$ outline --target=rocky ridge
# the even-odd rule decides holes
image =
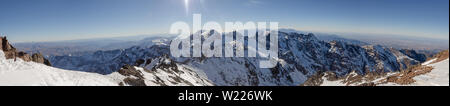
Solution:
[[[52,66],[51,65],[50,61],[46,59],[43,55],[39,53],[35,53],[30,56],[31,55],[22,51],[19,51],[10,44],[7,39],[6,36],[4,37],[0,37],[0,50],[2,50],[4,52],[6,59],[12,59],[17,60],[15,59],[19,58],[27,62],[31,61],[44,64],[48,66]]]

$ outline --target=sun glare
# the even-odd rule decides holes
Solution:
[[[184,0],[185,6],[185,10],[186,14],[188,14],[189,8],[189,0]]]

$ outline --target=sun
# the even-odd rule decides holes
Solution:
[[[184,0],[185,5],[185,9],[187,15],[188,14],[189,8],[189,0]]]

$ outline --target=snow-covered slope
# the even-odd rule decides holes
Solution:
[[[198,72],[181,66],[179,68],[176,63],[172,60],[168,58],[158,58],[151,60],[152,62],[142,67],[125,65],[117,72],[126,77],[124,78],[120,78],[124,81],[120,83],[124,85],[141,86],[197,86],[210,86],[214,85],[209,79],[203,76],[198,74]]]
[[[427,65],[428,66],[432,66],[433,68],[430,73],[428,73],[414,77],[414,80],[416,80],[416,83],[411,84],[413,85],[424,86],[449,86],[449,59],[448,59],[435,63]]]
[[[308,84],[305,85],[335,86],[449,86],[449,58],[441,61],[436,62],[437,59],[432,59],[423,63],[422,65],[416,66],[411,71],[395,72],[390,72],[385,74],[375,75],[360,75],[356,73],[351,73],[344,77],[334,80],[326,77],[330,74],[329,73],[325,73],[318,78],[314,79],[309,79]],[[408,84],[401,84],[406,83]]]
[[[74,56],[73,61],[67,61],[66,58],[61,58],[56,63],[61,64],[65,64],[65,66],[77,69],[89,69],[94,70],[98,69],[97,73],[93,73],[78,71],[65,70],[48,66],[37,60],[41,59],[42,62],[45,58],[41,57],[41,58],[33,56],[33,58],[22,58],[25,56],[20,52],[16,52],[14,47],[7,42],[6,38],[0,37],[0,86],[51,86],[128,86],[142,86],[140,85],[151,86],[203,86],[214,85],[211,81],[203,77],[201,77],[194,71],[182,68],[168,67],[176,65],[168,59],[163,59],[159,60],[153,59],[151,65],[158,68],[150,71],[141,67],[126,65],[120,68],[120,64],[140,64],[146,60],[138,60],[142,58],[150,58],[153,56],[160,56],[169,51],[164,47],[167,40],[152,40],[152,42],[157,44],[157,46],[145,47],[136,46],[125,50],[105,51],[99,51],[92,55],[81,56],[82,58]],[[104,72],[106,69],[107,74],[103,75],[98,73]],[[27,59],[33,59],[33,61],[24,61]],[[15,58],[15,54],[19,54],[19,56]]]
[[[6,59],[4,55],[3,51],[0,51],[0,86],[117,86],[121,85],[128,86],[138,86],[134,83],[141,81],[147,86],[207,86],[214,85],[207,79],[199,76],[191,70],[183,69],[180,67],[177,71],[169,70],[162,70],[158,69],[149,71],[141,67],[133,67],[134,71],[140,74],[133,76],[128,75],[118,72],[114,72],[110,74],[106,75],[101,74],[77,71],[59,69],[42,64],[34,62],[26,62],[21,59],[13,60],[15,59]],[[164,64],[158,64],[158,66],[172,64],[168,62]],[[142,79],[137,80],[135,79],[142,77]]]
[[[0,51],[0,85],[5,86],[25,86],[29,85],[40,86],[106,86],[117,85],[118,83],[110,77],[98,74],[67,70],[59,69],[47,66],[43,64],[32,62],[26,62],[21,59],[13,60],[15,59],[6,59],[4,55],[3,51]]]

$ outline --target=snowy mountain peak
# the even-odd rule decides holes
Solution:
[[[257,58],[242,57],[226,57],[208,58],[204,57],[192,58],[175,58],[170,56],[169,46],[162,44],[158,44],[147,47],[136,46],[125,49],[102,51],[98,51],[93,53],[80,56],[58,56],[50,57],[52,64],[56,67],[71,70],[76,70],[95,73],[86,73],[90,76],[95,76],[100,75],[109,84],[139,86],[165,85],[169,86],[186,85],[202,86],[207,85],[220,85],[227,86],[231,85],[240,86],[274,86],[278,85],[287,86],[294,86],[310,82],[309,78],[323,78],[316,75],[325,75],[332,79],[345,78],[365,78],[359,76],[373,76],[384,73],[395,72],[406,69],[420,62],[410,57],[395,49],[369,45],[365,46],[356,45],[341,41],[332,41],[326,42],[317,39],[314,34],[303,34],[279,32],[279,56],[276,67],[268,69],[258,68],[259,64]],[[346,85],[352,85],[348,82],[356,82],[352,80],[348,80]],[[370,83],[357,83],[360,84],[366,84],[370,85]]]

